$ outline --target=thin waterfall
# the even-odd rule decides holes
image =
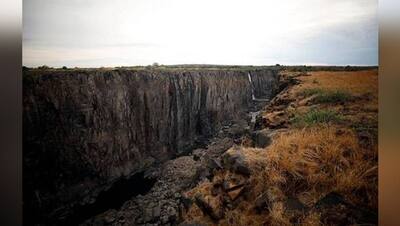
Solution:
[[[255,98],[256,100],[254,92],[254,88],[250,72],[248,72],[248,79],[250,83],[252,94],[252,99],[254,102]]]

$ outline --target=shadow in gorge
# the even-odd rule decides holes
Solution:
[[[121,179],[114,183],[111,188],[105,191],[101,192],[94,203],[88,205],[80,206],[75,209],[73,214],[65,221],[60,224],[64,225],[77,225],[92,217],[111,209],[118,209],[127,201],[133,197],[141,194],[141,195],[145,194],[152,188],[156,181],[156,179],[150,179],[144,177],[144,172],[140,172],[127,179]]]

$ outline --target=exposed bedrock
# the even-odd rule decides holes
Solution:
[[[252,92],[259,98],[271,98],[279,89],[279,75],[278,71],[270,69],[248,71],[233,70],[173,71],[92,70],[82,71],[24,71],[23,118],[24,174],[24,200],[25,206],[31,214],[35,215],[33,209],[50,217],[60,218],[64,208],[68,208],[77,203],[83,204],[92,202],[96,195],[122,176],[128,177],[195,148],[218,130],[223,122],[242,118],[252,103]],[[248,72],[251,76],[251,85],[248,78]]]

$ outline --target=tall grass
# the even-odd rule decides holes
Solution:
[[[253,172],[248,180],[252,190],[247,194],[247,198],[239,202],[236,208],[226,210],[224,219],[219,220],[219,225],[293,225],[291,220],[295,219],[298,225],[321,225],[320,213],[319,210],[296,214],[286,209],[284,203],[287,197],[298,197],[302,203],[309,207],[313,206],[318,200],[330,192],[334,191],[344,196],[347,200],[351,200],[356,205],[367,206],[373,209],[377,209],[377,182],[378,176],[377,165],[373,152],[366,152],[359,144],[356,134],[351,129],[345,129],[343,134],[337,135],[335,126],[322,126],[302,129],[296,129],[280,135],[275,138],[273,143],[267,149],[259,149],[242,147],[241,151],[244,155],[246,161]],[[228,171],[218,171],[212,180],[202,182],[189,192],[188,196],[200,193],[210,198],[210,203],[219,202],[220,198],[211,196],[212,188],[217,181],[221,181],[237,176]],[[194,207],[183,217],[190,222],[195,221],[213,224],[199,209]],[[254,211],[255,202],[262,195],[268,196],[268,210],[258,214]],[[332,217],[333,224],[327,225],[336,225]]]
[[[306,97],[312,96],[315,95],[319,95],[323,93],[324,91],[323,89],[319,88],[308,88],[310,89],[306,89],[302,90],[302,92],[300,94]]]
[[[314,124],[327,123],[335,123],[339,122],[343,120],[343,116],[336,112],[332,110],[325,110],[311,109],[311,110],[304,114],[297,114],[291,121],[292,124],[299,127],[304,126],[310,126]]]
[[[301,92],[302,95],[307,97],[315,95],[314,102],[319,103],[334,103],[345,102],[350,101],[352,97],[350,93],[346,91],[342,90],[326,90],[318,88],[312,88],[310,89],[306,89]]]
[[[340,90],[337,90],[333,91],[327,91],[322,93],[317,96],[316,95],[315,101],[318,103],[333,103],[346,102],[350,100],[351,99],[351,95],[348,92]]]

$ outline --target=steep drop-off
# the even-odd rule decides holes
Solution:
[[[28,215],[37,217],[43,215],[47,218],[61,218],[66,209],[76,204],[91,203],[101,191],[105,190],[120,177],[128,177],[188,151],[201,144],[216,131],[223,122],[244,117],[252,102],[252,92],[258,98],[269,99],[278,91],[279,72],[272,69],[263,69],[249,71],[235,70],[169,71],[147,70],[94,70],[32,70],[24,72],[23,116],[24,174],[24,199],[25,211]],[[251,85],[248,76],[249,72],[251,77]]]

